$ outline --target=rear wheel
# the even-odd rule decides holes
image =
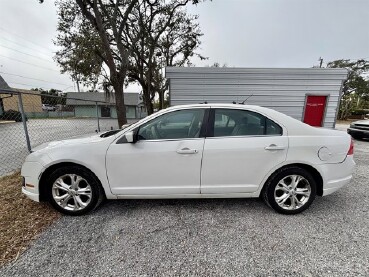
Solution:
[[[262,195],[266,203],[276,211],[283,214],[297,214],[307,209],[315,199],[316,193],[316,182],[309,172],[299,167],[289,167],[281,170],[272,176],[272,177],[265,186]]]
[[[70,166],[56,169],[50,176],[48,182],[48,188],[47,192],[49,201],[54,208],[62,213],[69,215],[80,215],[85,214],[94,209],[101,203],[104,198],[104,193],[96,177],[86,169],[78,166]]]

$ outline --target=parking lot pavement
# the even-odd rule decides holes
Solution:
[[[25,253],[21,255],[17,261],[0,269],[0,276],[369,276],[369,191],[368,187],[369,161],[369,141],[355,141],[355,158],[357,165],[352,183],[334,194],[323,198],[318,197],[310,208],[300,215],[288,216],[277,214],[257,199],[160,200],[123,200],[106,202],[101,208],[89,215],[81,217],[63,217],[41,235]]]
[[[349,129],[349,124],[347,123],[337,123],[336,125],[336,129],[339,130],[343,131],[347,131],[348,127]]]
[[[34,147],[40,144],[51,141],[65,139],[88,134],[96,134],[97,126],[97,119],[88,119],[74,118],[72,119],[29,119],[27,123],[28,127],[29,135],[32,147]],[[6,173],[19,169],[28,153],[24,131],[22,122],[16,122],[12,123],[0,124],[0,176]],[[100,119],[100,127],[101,131],[109,130],[112,128],[118,128],[117,119]]]

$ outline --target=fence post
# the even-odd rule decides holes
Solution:
[[[29,135],[27,127],[26,118],[26,117],[23,106],[22,97],[21,93],[19,91],[18,93],[18,99],[19,111],[21,112],[23,127],[24,129],[27,146],[28,151],[31,152],[31,147]]]
[[[97,122],[98,128],[98,132],[100,132],[100,126],[99,119],[98,106],[98,102],[94,102],[96,103],[96,112]]]

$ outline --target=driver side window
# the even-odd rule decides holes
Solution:
[[[160,116],[140,126],[138,133],[138,140],[149,140],[172,139],[199,138],[201,128],[203,123],[203,119],[205,110],[203,109],[189,109],[185,110],[171,112]]]

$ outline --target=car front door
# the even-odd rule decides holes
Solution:
[[[201,194],[220,194],[243,193],[251,193],[256,191],[269,171],[279,164],[286,160],[288,145],[288,138],[283,132],[283,128],[272,120],[258,113],[241,109],[211,109],[209,123],[209,131],[208,136],[205,141],[202,166],[201,189]]]
[[[106,165],[107,173],[112,193],[119,196],[126,197],[137,195],[147,195],[148,197],[158,195],[188,195],[200,193],[200,178],[201,164],[203,151],[205,130],[204,117],[207,117],[208,110],[201,108],[192,108],[174,111],[161,115],[143,124],[134,130],[137,137],[137,142],[133,143],[122,142],[122,139],[118,140],[109,147],[106,157]]]

